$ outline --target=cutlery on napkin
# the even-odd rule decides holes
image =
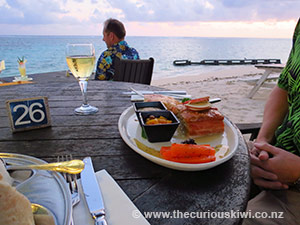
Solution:
[[[109,174],[106,170],[102,170],[95,173],[99,186],[102,192],[105,208],[107,224],[112,225],[122,225],[126,224],[135,225],[151,225],[142,215],[133,203]],[[91,216],[82,191],[81,182],[77,182],[80,183],[79,188],[80,195],[83,200],[79,202],[77,206],[73,209],[73,213],[74,225],[94,225],[94,221]],[[140,216],[136,216],[138,213]]]
[[[134,101],[144,101],[144,94],[143,93],[138,91],[131,87],[131,90],[136,94],[137,94],[138,97],[139,98]],[[132,95],[131,96],[131,102],[132,100],[133,102],[132,97],[136,95]]]
[[[133,102],[140,101],[144,101],[144,95],[151,94],[159,94],[169,96],[174,98],[178,100],[181,100],[185,98],[191,98],[191,95],[187,95],[186,92],[167,91],[165,91],[150,92],[142,91],[138,91],[132,88],[130,89],[133,90],[133,94],[131,94],[131,101]]]
[[[84,165],[85,163],[84,169],[81,173],[81,183],[86,202],[88,206],[91,215],[94,220],[95,224],[96,225],[107,225],[105,209],[104,203],[101,190],[98,184],[98,182],[95,174],[91,157],[87,157],[83,159]]]

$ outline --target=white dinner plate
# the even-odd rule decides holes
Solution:
[[[238,133],[236,129],[228,119],[224,118],[225,130],[223,134],[220,134],[196,139],[196,144],[209,144],[214,147],[221,144],[229,146],[229,153],[225,157],[212,162],[196,164],[180,163],[170,161],[157,157],[146,152],[140,149],[136,144],[135,139],[147,146],[158,151],[159,153],[161,146],[169,146],[173,143],[179,143],[185,140],[179,137],[175,134],[169,142],[165,142],[151,143],[146,139],[141,136],[141,128],[138,121],[134,110],[132,106],[123,111],[121,115],[118,122],[118,126],[120,134],[125,143],[136,152],[142,156],[155,163],[165,167],[177,170],[190,171],[196,171],[205,170],[214,167],[223,163],[230,159],[236,151],[238,146]]]

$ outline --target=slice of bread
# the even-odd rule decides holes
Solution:
[[[35,225],[31,207],[31,203],[30,202],[27,198],[8,183],[4,181],[0,181],[0,224],[11,225]]]

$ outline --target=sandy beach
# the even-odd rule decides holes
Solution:
[[[264,71],[256,68],[251,65],[246,66],[237,66],[222,70],[206,73],[199,73],[198,75],[182,76],[156,80],[152,80],[151,85],[167,88],[173,90],[184,90],[194,98],[209,96],[212,98],[220,97],[222,101],[214,104],[217,108],[234,123],[242,123],[261,122],[263,118],[263,112],[265,103],[272,89],[276,84],[277,79],[266,81],[262,87],[261,87],[251,100],[247,96],[256,83],[256,80],[260,78]],[[278,76],[280,74],[271,74],[270,77]]]

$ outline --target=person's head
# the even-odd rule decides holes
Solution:
[[[120,42],[120,41],[124,40],[126,33],[126,31],[124,25],[119,21],[115,19],[110,18],[104,22],[103,33],[103,40],[106,44],[108,48],[115,44]]]

